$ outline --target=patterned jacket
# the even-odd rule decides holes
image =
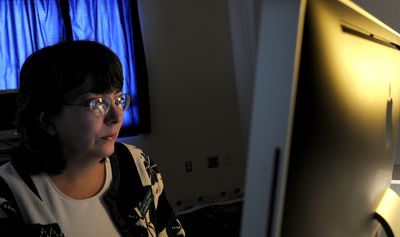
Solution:
[[[110,158],[112,173],[112,182],[103,197],[115,224],[123,236],[147,237],[151,236],[166,237],[184,237],[185,233],[166,198],[161,175],[155,164],[139,149],[134,146],[120,143],[115,143],[115,152]],[[16,164],[11,161],[0,167],[0,236],[64,236],[51,213],[41,202],[40,196],[30,176],[22,171]],[[27,185],[20,185],[22,183]]]

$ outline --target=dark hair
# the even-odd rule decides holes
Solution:
[[[123,82],[122,66],[117,55],[104,45],[93,41],[68,41],[59,43],[55,45],[42,48],[29,56],[24,63],[20,72],[20,83],[19,92],[17,98],[17,107],[16,122],[17,130],[22,140],[20,147],[16,151],[13,162],[22,167],[30,174],[40,173],[44,171],[48,173],[60,173],[65,167],[65,163],[60,154],[59,143],[56,136],[52,136],[42,129],[38,120],[41,111],[51,116],[60,112],[63,100],[63,96],[68,92],[83,85],[88,78],[94,81],[92,91],[94,93],[104,93],[109,92],[114,89],[122,90]]]

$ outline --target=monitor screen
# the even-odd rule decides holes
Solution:
[[[245,200],[242,223],[242,236],[325,237],[341,237],[376,236],[383,228],[374,216],[374,212],[386,189],[390,184],[397,146],[400,108],[400,38],[397,33],[349,1],[310,0],[297,2],[297,23],[293,25],[295,40],[285,42],[291,43],[284,46],[292,50],[282,62],[282,56],[272,55],[280,51],[264,50],[271,46],[263,46],[279,35],[279,27],[262,23],[261,34],[265,39],[260,41],[259,57],[255,90],[246,182]],[[275,2],[275,12],[290,5],[286,1],[280,5]],[[272,19],[272,9],[263,8],[270,15],[262,20]],[[279,68],[286,68],[286,72],[280,72]],[[272,92],[280,87],[280,93]]]

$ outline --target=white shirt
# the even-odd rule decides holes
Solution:
[[[97,237],[106,236],[108,237],[121,236],[113,223],[102,199],[103,194],[108,188],[112,179],[112,172],[110,162],[107,157],[105,161],[106,173],[106,179],[101,191],[94,196],[90,198],[82,200],[77,200],[69,197],[57,188],[48,175],[44,173],[32,176],[32,180],[36,186],[39,193],[43,200],[44,205],[47,206],[56,220],[66,237]]]

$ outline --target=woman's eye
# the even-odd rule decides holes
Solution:
[[[97,109],[98,110],[99,110],[101,114],[105,114],[107,110],[108,110],[106,105],[104,104],[102,104],[98,106]]]
[[[104,104],[103,99],[101,98],[97,98],[99,99],[92,99],[90,102],[91,107],[95,107],[94,108],[98,107],[103,104]]]
[[[97,105],[102,105],[107,104],[106,100],[103,98],[99,98],[94,100]]]

